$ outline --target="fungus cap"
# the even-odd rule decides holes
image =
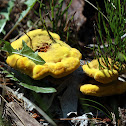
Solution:
[[[116,69],[112,69],[110,65],[109,64],[109,68],[108,70],[103,59],[99,58],[99,61],[98,63],[98,59],[95,59],[91,61],[91,62],[87,64],[82,66],[83,69],[87,75],[95,79],[95,80],[104,84],[109,83],[115,80],[117,80],[117,79],[119,75],[118,70],[118,68],[115,64],[114,67]],[[100,70],[99,69],[99,62],[101,63],[101,64],[104,68]],[[110,64],[111,64],[111,60],[112,59],[108,58]]]
[[[7,58],[6,62],[12,67],[19,70],[37,80],[40,79],[44,78],[46,76],[50,75],[56,78],[59,78],[67,75],[71,73],[75,70],[80,66],[80,60],[82,56],[80,52],[77,49],[73,48],[72,48],[64,42],[60,40],[60,36],[55,33],[50,32],[50,34],[53,38],[55,41],[55,42],[51,39],[50,38],[47,31],[39,29],[28,32],[27,35],[25,35],[21,37],[17,40],[11,43],[11,45],[13,48],[18,50],[22,48],[22,40],[24,40],[29,47],[33,49],[33,51],[38,51],[38,54],[46,63],[42,65],[36,64],[32,61],[26,57],[21,56],[17,54],[9,55]],[[32,43],[32,47],[30,43],[30,42],[30,38]]]
[[[122,94],[122,93],[126,92],[126,82],[122,82],[122,81],[121,81],[118,80],[114,81],[105,85],[101,84],[96,84],[98,85],[94,84],[85,84],[80,87],[80,91],[84,94],[94,96],[101,97],[105,96],[109,96],[118,94]]]

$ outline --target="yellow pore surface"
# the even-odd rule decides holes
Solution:
[[[101,70],[99,70],[99,64],[97,59],[92,60],[91,62],[86,65],[83,65],[82,67],[86,74],[91,77],[95,79],[95,80],[104,84],[112,82],[113,80],[117,80],[119,74],[117,70],[109,68],[111,69],[109,70],[108,70],[104,62],[105,61],[101,61],[101,57],[99,60],[102,66],[106,67],[105,68]],[[109,57],[109,61],[111,64],[111,60]],[[117,66],[113,66],[117,69],[118,69]]]
[[[35,51],[39,48],[41,48],[45,43],[49,45],[49,47],[46,52],[38,52],[38,54],[41,58],[45,60],[46,63],[42,65],[38,65],[33,62],[26,57],[21,56],[17,54],[9,55],[7,58],[6,62],[12,67],[19,70],[37,80],[40,79],[44,78],[46,76],[50,75],[56,78],[59,78],[65,76],[69,74],[75,70],[80,66],[80,60],[82,56],[80,52],[77,49],[73,48],[72,48],[64,42],[60,40],[60,36],[54,33],[49,32],[51,33],[50,34],[56,42],[53,42],[50,38],[46,30],[37,29],[29,32],[28,33],[17,40],[11,43],[11,46],[15,49],[21,49],[22,47],[22,40],[24,40],[28,46],[34,50]],[[32,46],[31,46],[29,37],[31,38]]]
[[[96,85],[92,84],[87,84],[83,85],[80,87],[80,91],[84,94],[89,95],[100,97],[104,96],[108,96],[117,94],[121,94],[125,92],[126,90],[126,82],[122,82],[122,81],[117,80],[115,81],[114,81],[105,85],[101,84]]]

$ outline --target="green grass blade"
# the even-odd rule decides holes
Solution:
[[[110,116],[102,110],[95,106],[88,104],[83,104],[81,105],[88,106],[92,107],[104,113],[108,118],[112,119],[112,117]]]
[[[69,8],[72,3],[72,0],[70,0],[69,4],[67,6],[61,14],[62,17],[66,12],[67,12]]]
[[[98,102],[90,99],[80,98],[80,99],[84,101],[88,101],[96,104],[97,105],[101,106],[103,108],[108,112],[110,118],[111,116],[111,114],[107,108]]]

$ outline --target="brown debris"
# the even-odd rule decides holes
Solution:
[[[20,126],[29,126],[27,125],[32,126],[41,126],[41,125],[38,121],[33,118],[25,111],[24,110],[20,105],[15,102],[11,102],[6,104],[6,109],[5,107],[7,115],[11,117],[12,121],[17,125]]]
[[[47,51],[50,46],[48,43],[43,43],[41,47],[37,47],[39,48],[34,51],[43,52],[47,52]]]
[[[71,5],[68,10],[68,14],[70,16],[67,18],[72,18],[70,17],[74,15],[74,19],[76,27],[77,27],[77,32],[79,30],[82,25],[86,22],[86,18],[83,14],[84,6],[85,4],[83,0],[73,0]],[[70,1],[71,0],[65,0],[63,6],[63,10],[64,10]]]

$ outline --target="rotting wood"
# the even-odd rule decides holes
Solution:
[[[38,112],[39,112],[40,115],[45,118],[45,120],[51,124],[52,126],[56,126],[56,124],[45,112],[36,105],[33,103],[28,99],[22,95],[21,94],[23,93],[19,93],[17,89],[17,91],[13,91],[10,87],[6,86],[0,84],[0,88],[4,89],[8,96],[11,95],[12,95],[13,98],[17,100],[14,101],[21,101],[21,103],[24,102],[25,107],[24,105],[25,109],[27,109],[31,111],[34,109]],[[7,103],[6,100],[5,102]]]
[[[18,126],[42,126],[38,121],[33,118],[25,111],[24,110],[20,105],[15,102],[9,102],[11,103],[7,103],[6,106],[6,112],[7,116],[11,117],[11,120]]]

